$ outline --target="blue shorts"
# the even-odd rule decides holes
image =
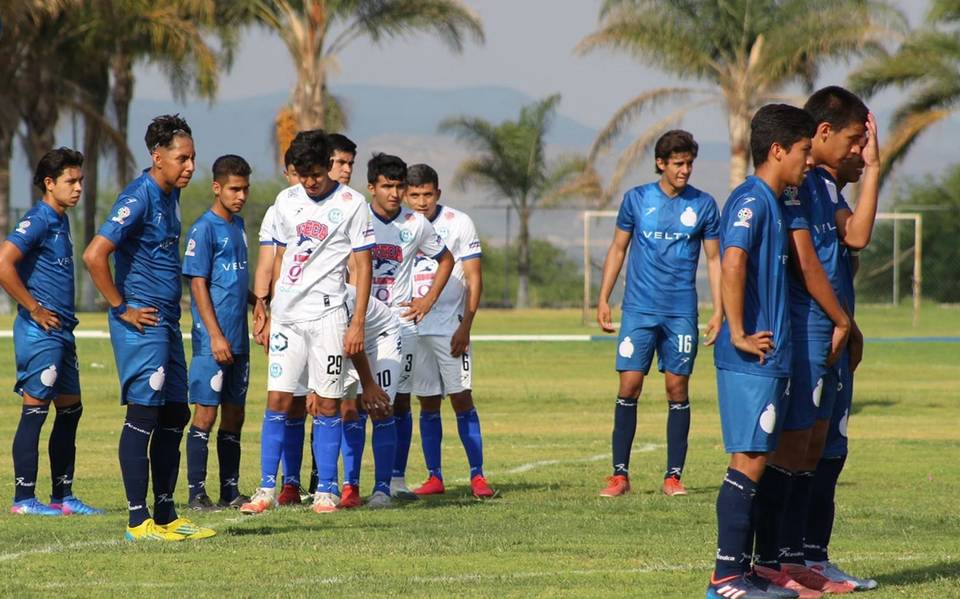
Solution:
[[[825,385],[830,384],[835,394],[823,456],[827,458],[835,458],[847,455],[848,451],[847,426],[852,406],[853,390],[853,376],[849,368],[849,352],[844,351],[839,360],[830,370],[826,379]]]
[[[783,403],[787,400],[785,394],[789,379],[768,377],[744,373],[718,368],[716,374],[718,389],[718,401],[724,445],[727,453],[752,452],[771,452],[776,449],[782,424]]]
[[[213,407],[226,403],[242,407],[245,403],[249,378],[249,355],[233,355],[233,364],[227,365],[219,365],[212,355],[194,355],[191,360],[189,370],[189,403]]]
[[[790,382],[788,391],[789,401],[786,407],[783,429],[789,431],[805,430],[813,427],[824,399],[823,388],[827,367],[826,363],[830,348],[830,340],[794,340]]]
[[[167,402],[187,402],[188,394],[187,372],[182,337],[178,323],[161,319],[157,326],[145,326],[143,333],[110,314],[108,318],[109,329],[121,386],[121,405],[131,403],[152,407],[162,406]]]
[[[75,342],[72,332],[60,331],[45,332],[35,321],[18,315],[14,322],[14,344],[17,375],[14,391],[21,395],[25,393],[38,400],[50,401],[61,395],[77,395],[81,393]]]
[[[698,325],[696,316],[682,317],[642,313],[623,312],[617,348],[616,367],[617,372],[630,371],[638,371],[646,375],[649,370],[655,349],[658,356],[658,368],[660,372],[667,372],[688,377],[692,372],[698,345]]]

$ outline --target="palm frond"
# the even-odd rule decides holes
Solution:
[[[881,185],[885,181],[896,165],[903,160],[908,152],[921,134],[937,123],[949,117],[952,112],[951,110],[939,109],[909,115],[901,120],[896,128],[891,132],[890,137],[882,149],[881,154]]]

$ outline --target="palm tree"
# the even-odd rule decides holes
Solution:
[[[910,88],[911,93],[892,116],[892,130],[882,155],[881,180],[885,179],[895,164],[904,158],[917,139],[934,125],[954,113],[960,106],[960,29],[960,0],[933,0],[927,15],[925,27],[915,31],[892,53],[884,53],[867,60],[851,76],[851,85],[857,91],[869,95],[887,87]]]
[[[663,87],[646,91],[620,108],[599,134],[587,158],[593,163],[641,113],[666,103],[675,108],[629,145],[619,159],[607,196],[616,192],[621,180],[663,132],[679,123],[688,112],[709,105],[720,105],[727,111],[730,148],[730,187],[737,185],[747,174],[749,149],[749,123],[756,109],[767,102],[784,100],[783,89],[796,81],[811,89],[823,62],[876,50],[890,31],[905,28],[903,16],[885,0],[730,0],[722,2],[695,0],[606,0],[600,10],[600,28],[583,39],[575,49],[582,54],[604,48],[624,51],[677,77],[712,83],[710,87],[689,86]]]
[[[497,198],[506,198],[519,217],[520,225],[518,236],[518,282],[516,308],[525,308],[529,306],[530,237],[529,222],[537,206],[579,194],[574,184],[587,164],[582,157],[563,156],[549,164],[546,156],[544,139],[560,99],[558,94],[522,108],[517,121],[508,120],[496,125],[483,119],[463,116],[446,119],[440,124],[440,131],[452,134],[478,152],[460,164],[454,176],[454,183],[462,189],[472,185],[487,189]]]

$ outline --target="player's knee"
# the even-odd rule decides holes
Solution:
[[[144,431],[151,432],[155,429],[159,422],[159,412],[161,408],[130,403],[127,406],[127,410],[125,418],[125,422],[138,429]]]
[[[346,399],[340,401],[340,413],[341,417],[344,422],[354,422],[359,420],[360,414],[357,400],[353,399]]]
[[[306,414],[306,397],[294,397],[291,401],[287,411],[288,419],[296,419],[305,418]]]
[[[320,416],[328,417],[334,417],[338,415],[340,410],[338,403],[339,400],[327,398],[317,398],[317,411]]]
[[[293,402],[293,398],[292,394],[280,392],[271,392],[268,392],[267,405],[267,409],[272,411],[288,413]]]
[[[636,399],[642,391],[643,383],[643,374],[639,372],[621,372],[620,379],[618,396],[623,398]]]
[[[221,424],[220,428],[225,431],[239,433],[241,430],[245,420],[245,410],[244,406],[235,406],[224,404],[221,410]]]
[[[666,385],[666,389],[667,401],[674,403],[682,403],[688,400],[688,382],[685,378],[680,380],[667,380]]]
[[[450,398],[452,407],[456,413],[460,413],[469,411],[474,408],[474,404],[471,391],[469,389],[458,393],[451,394]]]
[[[398,415],[402,415],[410,412],[411,408],[411,397],[409,393],[400,394],[398,393],[395,398],[393,409],[394,414]]]
[[[442,396],[436,396],[418,397],[420,405],[421,412],[435,412],[440,411],[442,403]]]
[[[183,402],[169,402],[159,408],[158,418],[158,422],[161,427],[184,429],[190,421],[191,416],[189,408],[187,404]]]
[[[217,408],[214,406],[205,406],[197,405],[195,408],[192,424],[192,426],[201,430],[209,432],[215,424],[217,416]]]

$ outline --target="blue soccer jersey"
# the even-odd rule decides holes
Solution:
[[[177,321],[180,315],[181,279],[179,248],[180,227],[179,188],[165,194],[146,170],[122,191],[98,233],[114,244],[115,283],[125,301],[141,307],[148,306],[157,308],[162,318]]]
[[[772,377],[790,377],[792,357],[787,266],[788,240],[780,206],[769,186],[759,178],[752,176],[732,192],[721,214],[720,235],[721,251],[734,247],[743,249],[748,255],[743,304],[743,327],[747,335],[762,331],[772,331],[774,348],[766,357],[762,366],[757,357],[740,352],[731,343],[728,322],[725,321],[717,338],[715,352],[715,365],[720,368],[742,373]]]
[[[43,201],[31,208],[6,239],[12,243],[22,252],[23,257],[17,266],[18,275],[31,295],[47,309],[57,314],[63,331],[72,331],[77,324],[74,299],[74,270],[73,249],[69,221],[66,214],[61,215]],[[24,318],[31,321],[28,311],[24,306],[18,306],[18,312]]]
[[[243,219],[235,215],[229,223],[209,209],[192,226],[189,233],[182,268],[183,275],[187,277],[201,277],[209,281],[209,291],[217,321],[234,354],[249,354],[247,312],[249,280],[247,245]],[[193,318],[192,343],[194,355],[211,355],[210,337],[197,308],[196,301],[191,300],[191,309]]]
[[[783,197],[784,216],[789,230],[806,229],[810,231],[815,250],[835,293],[839,300],[843,287],[841,262],[846,261],[837,232],[835,211],[847,205],[842,203],[834,178],[822,168],[815,168],[809,172],[800,188],[788,188]],[[818,303],[808,292],[802,279],[795,270],[791,270],[790,290],[791,319],[794,339],[830,339],[835,325]]]
[[[719,211],[713,197],[689,185],[677,196],[671,199],[661,189],[657,181],[631,189],[626,193],[620,207],[616,223],[617,228],[632,235],[628,260],[623,310],[672,316],[697,316],[696,274],[702,240],[719,238]]]

